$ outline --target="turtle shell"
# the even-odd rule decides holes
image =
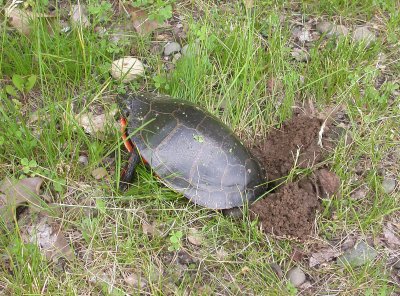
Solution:
[[[217,118],[208,112],[196,105],[187,101],[174,99],[165,96],[159,97],[143,94],[125,96],[124,102],[128,110],[128,121],[127,130],[140,155],[150,166],[155,173],[165,185],[182,194],[196,204],[213,209],[226,209],[241,206],[247,201],[251,203],[262,193],[262,185],[265,181],[258,162],[229,128]]]

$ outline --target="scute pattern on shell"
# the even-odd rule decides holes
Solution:
[[[251,203],[260,195],[263,189],[261,185],[265,182],[258,162],[228,127],[217,118],[193,103],[164,96],[160,97],[149,95],[131,95],[125,95],[123,102],[127,105],[129,114],[128,121],[128,131],[141,156],[150,166],[163,183],[174,190],[181,193],[196,204],[215,209],[223,209],[241,206],[247,201]]]

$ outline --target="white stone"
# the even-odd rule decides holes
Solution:
[[[128,56],[120,59],[116,60],[112,63],[111,70],[111,74],[114,79],[121,79],[122,77],[122,82],[125,83],[130,82],[139,77],[144,75],[144,67],[142,62],[138,59],[133,57]]]

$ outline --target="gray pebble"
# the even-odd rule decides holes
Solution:
[[[370,31],[369,31],[367,27],[359,27],[354,31],[352,36],[354,41],[359,42],[365,42],[365,43],[367,47],[371,45],[376,40],[376,36]]]
[[[349,32],[347,28],[343,25],[334,25],[332,29],[328,34],[329,36],[333,36],[337,37],[342,36],[347,36]]]
[[[364,265],[364,264],[373,260],[377,257],[377,251],[366,243],[367,242],[362,241],[355,245],[355,247],[348,250],[342,255],[338,257],[338,261],[339,265],[344,266],[346,263],[353,267],[356,267]]]
[[[386,177],[383,179],[382,186],[382,187],[385,193],[389,194],[393,192],[396,186],[396,182],[395,180],[391,178]]]
[[[81,155],[80,157],[79,155],[78,162],[86,166],[88,163],[88,157],[84,155]]]
[[[164,55],[168,56],[174,53],[176,53],[180,51],[181,50],[181,46],[176,42],[170,42],[166,44],[164,48]]]
[[[316,25],[316,27],[317,31],[322,34],[326,34],[328,36],[333,36],[337,37],[342,36],[347,36],[349,32],[347,28],[343,25],[336,25],[329,22],[322,22]]]
[[[323,34],[327,33],[331,31],[333,27],[333,24],[329,22],[325,21],[320,23],[319,22],[316,26],[316,30],[320,33]]]
[[[304,272],[298,267],[293,267],[288,271],[287,276],[288,280],[296,287],[298,287],[306,281],[306,276]]]

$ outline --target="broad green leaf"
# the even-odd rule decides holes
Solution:
[[[17,97],[17,95],[18,95],[16,90],[13,86],[9,85],[6,85],[5,87],[5,91],[10,95]]]
[[[54,180],[53,184],[55,191],[60,192],[64,191],[63,190],[63,187],[66,183],[67,182],[63,179],[57,179],[55,180]]]
[[[32,89],[36,82],[37,78],[37,76],[35,75],[31,75],[27,80],[25,87],[25,91],[28,92]]]
[[[33,168],[38,166],[37,165],[36,159],[35,161],[34,159],[29,162],[29,167]]]
[[[22,158],[21,160],[21,164],[24,166],[29,166],[29,162],[27,158]]]
[[[14,74],[12,78],[12,81],[15,87],[21,92],[25,91],[24,90],[24,79],[21,75],[15,74]]]

